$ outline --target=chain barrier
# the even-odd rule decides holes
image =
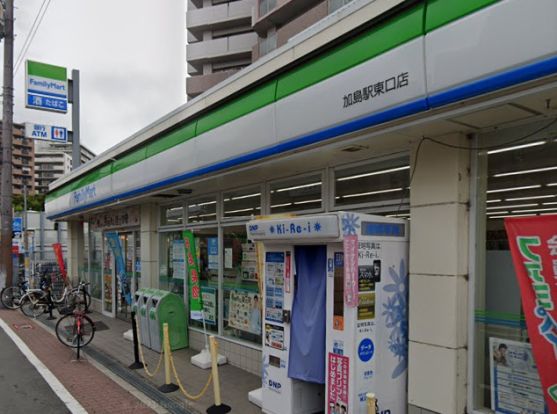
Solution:
[[[140,328],[140,324],[137,320],[136,322],[138,341],[138,347],[141,360],[145,372],[148,376],[152,378],[153,377],[157,374],[160,369],[162,365],[163,357],[164,353],[162,351],[160,354],[159,360],[155,369],[154,372],[151,373],[147,367],[147,363],[145,361],[141,341],[140,342],[141,335]]]
[[[187,399],[194,401],[201,399],[208,389],[212,381],[212,372],[209,376],[207,382],[202,389],[199,394],[193,395],[189,394],[181,382],[177,372],[172,354],[170,351],[170,360],[171,366],[175,380],[176,380],[180,390],[184,395]]]

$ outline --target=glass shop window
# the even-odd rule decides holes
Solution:
[[[408,212],[409,182],[410,167],[408,156],[386,160],[350,167],[344,167],[336,169],[334,179],[335,207],[351,206],[361,204],[366,204],[392,214],[400,213],[402,209]]]
[[[270,185],[270,208],[271,214],[292,212],[296,212],[304,210],[322,209],[322,179],[321,174],[316,174],[308,176],[292,178],[273,183]]]
[[[160,222],[161,226],[179,225],[183,223],[183,206],[179,205],[175,205],[173,206],[161,206],[160,211]]]
[[[219,252],[220,248],[217,228],[200,228],[191,230],[194,232],[196,251],[200,270],[200,281],[201,295],[204,306],[206,327],[209,331],[218,332],[218,316],[219,296],[218,292]],[[190,319],[190,326],[201,328],[203,327],[203,322]]]
[[[182,233],[179,231],[163,232],[159,233],[160,246],[159,267],[159,285],[160,289],[169,291],[177,294],[183,297],[184,291],[184,284],[186,276],[182,266],[178,265],[178,261],[183,258],[183,253],[178,252],[180,245],[183,249]]]
[[[194,200],[188,201],[187,207],[188,211],[188,222],[193,223],[212,222],[217,220],[217,205],[216,196],[212,196]]]
[[[509,243],[504,225],[504,218],[515,216],[533,216],[557,213],[557,142],[553,139],[541,139],[534,137],[529,141],[525,141],[482,153],[479,157],[479,183],[480,201],[476,212],[478,233],[477,245],[485,247],[476,249],[476,285],[474,317],[475,327],[475,337],[473,361],[473,404],[475,409],[482,411],[544,413],[544,406],[541,387],[531,347],[518,283],[509,248]]]
[[[225,192],[223,195],[223,218],[246,218],[252,216],[261,215],[261,192],[259,187],[253,187],[255,188],[246,189],[230,192]]]
[[[222,254],[223,266],[223,292],[224,300],[223,319],[224,335],[252,342],[261,345],[262,320],[262,299],[260,291],[261,282],[258,278],[256,245],[247,240],[246,229],[245,225],[224,227],[224,246]]]
[[[89,280],[91,284],[89,287],[89,291],[92,297],[100,300],[102,293],[102,268],[103,262],[102,239],[102,231],[90,231],[89,236],[89,251],[90,257]]]

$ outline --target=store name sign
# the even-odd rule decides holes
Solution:
[[[323,238],[338,238],[340,234],[339,229],[338,216],[321,216],[305,217],[276,220],[254,220],[247,223],[248,237],[252,240],[272,239]]]
[[[71,196],[71,200],[70,201],[72,206],[76,206],[84,204],[96,198],[96,188],[95,184],[87,185],[87,186],[73,192]]]
[[[124,210],[112,211],[95,215],[90,220],[90,224],[93,230],[101,230],[121,228],[126,227],[139,226],[140,222],[140,211],[139,207],[132,207]]]
[[[25,87],[26,97],[26,108],[66,113],[68,104],[68,89],[67,70],[66,68],[28,60],[26,63],[26,83]]]
[[[409,72],[403,72],[395,76],[392,76],[385,80],[372,83],[347,94],[343,95],[343,108],[347,108],[353,105],[359,104],[368,101],[372,101],[384,95],[405,87],[409,86]]]

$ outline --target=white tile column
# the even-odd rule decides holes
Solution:
[[[420,147],[417,159],[412,167],[414,173],[411,185],[410,278],[409,321],[409,404],[422,410],[446,414],[463,414],[466,402],[466,389],[467,303],[469,188],[469,151],[450,148],[425,140]],[[470,145],[465,135],[454,134],[438,139],[445,143],[458,146]],[[417,143],[410,159],[416,160]]]
[[[159,288],[159,257],[158,234],[159,217],[158,214],[158,206],[154,204],[143,204],[141,207],[140,230],[141,270],[141,277],[140,288],[145,288],[149,287],[154,288]]]
[[[70,221],[67,223],[68,227],[67,232],[68,237],[67,242],[67,256],[68,260],[67,264],[68,268],[67,270],[70,280],[73,285],[76,285],[79,279],[85,279],[85,275],[83,274],[85,250],[84,237],[84,227],[82,221]]]

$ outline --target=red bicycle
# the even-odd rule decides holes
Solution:
[[[56,325],[56,336],[61,343],[72,348],[77,348],[77,358],[79,359],[81,348],[89,344],[93,338],[95,333],[95,323],[86,315],[84,310],[76,310],[66,315],[59,319]]]

